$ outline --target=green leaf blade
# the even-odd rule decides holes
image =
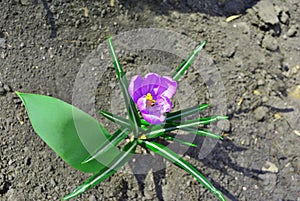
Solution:
[[[102,110],[100,110],[99,113],[104,116],[104,117],[117,124],[121,126],[126,128],[131,129],[130,121],[128,121],[128,120],[124,118],[110,113]]]
[[[214,194],[222,201],[226,201],[225,197],[222,195],[221,191],[220,191],[213,186],[210,181],[206,178],[195,168],[194,167],[171,150],[164,146],[160,144],[155,142],[145,141],[140,140],[139,143],[143,143],[148,149],[164,157],[169,160],[176,165],[189,173],[195,178],[207,189]]]
[[[128,162],[132,157],[136,149],[137,143],[137,141],[133,141],[129,143],[123,148],[123,152],[120,153],[108,166],[109,167],[104,167],[97,173],[88,178],[83,184],[78,187],[72,192],[64,197],[63,200],[67,200],[71,198],[75,197],[81,194],[97,185],[112,175],[120,168]]]
[[[166,121],[169,122],[167,121],[172,121],[177,120],[182,118],[193,114],[201,111],[209,107],[210,105],[205,103],[205,104],[196,105],[196,106],[189,108],[181,110],[175,112],[167,113],[167,116]]]
[[[172,76],[175,81],[178,81],[179,79],[191,65],[192,63],[198,55],[205,45],[206,43],[206,41],[204,41],[196,47],[189,56],[185,59],[183,63],[181,63],[177,69],[172,73]]]
[[[115,69],[118,79],[120,80],[125,74],[119,61],[113,45],[111,39],[109,35],[108,40],[110,52],[112,59]]]
[[[185,141],[174,137],[170,135],[164,134],[160,136],[164,138],[167,140],[174,141],[184,145],[193,147],[197,147],[197,145],[190,142]]]
[[[175,131],[173,130],[178,130],[177,125],[173,125],[167,126],[164,124],[160,124],[162,125],[157,125],[153,126],[146,131],[145,134],[147,138],[156,138],[160,136],[165,134],[166,132]]]
[[[120,142],[127,137],[130,132],[131,131],[127,128],[123,128],[125,129],[118,129],[114,134],[110,136],[106,142],[89,156],[89,157],[85,159],[82,163],[87,163],[95,159],[99,158],[100,162],[101,161],[100,157],[104,157],[103,154],[107,154],[108,152],[113,151]]]
[[[183,124],[195,123],[195,125],[207,125],[212,123],[215,122],[222,120],[227,120],[228,118],[228,116],[211,116],[209,117],[199,118],[195,119],[187,120],[182,123]]]
[[[223,137],[219,135],[212,132],[208,131],[204,129],[200,129],[193,127],[187,127],[183,128],[180,128],[178,129],[186,131],[192,134],[195,134],[200,136],[213,138],[221,140],[223,139]]]
[[[81,162],[90,155],[89,151],[87,149],[88,146],[92,149],[98,147],[107,140],[110,135],[104,127],[88,114],[69,104],[58,99],[52,97],[35,94],[22,93],[17,92],[17,94],[21,99],[24,104],[33,127],[35,131],[46,143],[49,146],[67,163],[74,168],[84,172],[95,172],[104,167],[102,164],[95,160],[92,161],[88,164],[81,164]],[[111,152],[107,159],[108,161],[115,157],[115,153]]]
[[[108,39],[109,47],[113,62],[115,69],[120,85],[124,98],[126,107],[131,124],[134,136],[137,137],[139,132],[139,128],[141,124],[137,109],[132,99],[129,94],[128,89],[128,82],[126,78],[123,70],[121,65],[119,61],[113,45],[110,36]]]

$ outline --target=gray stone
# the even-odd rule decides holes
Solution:
[[[286,24],[287,24],[288,20],[289,20],[289,16],[286,12],[282,12],[281,17],[280,15],[280,19],[281,23]]]
[[[276,51],[278,48],[279,47],[278,44],[277,40],[275,40],[272,36],[268,35],[266,35],[263,40],[262,42],[262,46],[268,50],[272,51]]]
[[[3,89],[7,92],[11,92],[12,90],[10,86],[6,84],[4,84]]]
[[[257,81],[257,85],[260,86],[264,85],[265,83],[264,79],[260,79]]]
[[[234,56],[236,49],[234,46],[229,46],[231,47],[227,47],[224,52],[223,55],[228,58],[232,58]]]
[[[264,119],[267,114],[268,110],[268,108],[264,106],[261,106],[257,108],[254,110],[254,118],[258,121],[260,121]]]
[[[258,14],[258,15],[263,22],[268,23],[272,25],[279,23],[278,17],[277,16],[273,5],[271,1],[267,0],[262,0],[264,1],[259,1],[256,6]]]
[[[25,5],[30,5],[32,1],[28,0],[20,0],[21,5],[27,6]]]
[[[3,87],[0,87],[0,96],[6,95],[5,94],[6,92]]]
[[[0,48],[6,48],[6,42],[5,38],[0,38]]]
[[[225,132],[230,132],[231,128],[231,126],[230,121],[226,120],[220,120],[222,121],[218,121],[217,124],[218,128],[219,128]]]
[[[90,195],[92,196],[89,196],[89,201],[96,201],[97,200],[95,196],[94,195]]]
[[[296,35],[297,31],[297,27],[293,25],[293,26],[290,27],[287,33],[287,36],[292,37]]]
[[[269,161],[266,161],[265,165],[262,167],[262,171],[272,172],[273,173],[277,173],[278,171],[278,167],[273,163]]]

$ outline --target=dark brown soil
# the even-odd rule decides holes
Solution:
[[[210,61],[220,76],[218,79],[224,88],[224,101],[210,96],[208,87],[210,80],[198,73],[195,65],[187,73],[184,78],[197,92],[190,94],[191,103],[216,101],[214,106],[226,109],[223,114],[230,116],[229,120],[214,126],[221,129],[225,139],[215,144],[214,149],[206,155],[201,147],[204,138],[195,138],[200,148],[189,148],[183,156],[194,165],[220,189],[229,200],[253,200],[300,201],[300,165],[300,109],[300,2],[296,0],[263,0],[259,1],[243,0],[228,1],[224,0],[193,0],[137,1],[110,0],[112,1],[74,1],[44,0],[40,1],[18,0],[0,0],[0,150],[0,200],[10,201],[33,200],[59,200],[78,186],[89,176],[70,167],[55,154],[34,132],[24,108],[14,91],[44,94],[59,98],[70,103],[74,102],[74,86],[77,79],[77,73],[83,69],[85,60],[100,44],[105,44],[108,34],[117,40],[123,33],[140,28],[152,32],[148,27],[179,34],[178,45],[184,40],[195,41],[182,52],[184,56],[204,39],[208,43],[198,59],[209,57]],[[160,165],[166,168],[152,173],[150,164],[144,174],[132,174],[139,171],[126,165],[127,171],[121,171],[93,189],[73,200],[167,200],[216,200],[216,198],[185,172],[171,164],[160,161]],[[179,64],[183,58],[162,50],[122,51],[121,43],[115,43],[125,70],[129,72],[137,66],[156,64],[169,67],[168,73]],[[118,89],[111,62],[108,70],[101,77],[97,86],[95,104],[96,109],[118,110],[111,106],[110,94],[117,94]],[[241,14],[239,18],[226,22],[226,17]],[[150,37],[161,39],[154,33]],[[102,120],[105,126],[111,129],[106,122]],[[135,43],[141,43],[137,37]]]

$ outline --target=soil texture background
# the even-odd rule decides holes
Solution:
[[[222,79],[226,96],[226,112],[222,115],[228,115],[231,119],[212,125],[221,129],[224,140],[218,142],[214,149],[204,158],[199,157],[199,148],[191,148],[182,156],[190,162],[221,190],[228,200],[295,201],[300,200],[300,63],[300,0],[263,0],[259,1],[245,0],[180,0],[149,1],[141,0],[82,1],[40,0],[0,0],[0,173],[0,201],[59,200],[86,180],[89,175],[78,171],[70,167],[45,144],[33,130],[21,100],[16,96],[15,91],[51,95],[72,104],[73,86],[78,72],[85,58],[111,35],[113,37],[126,31],[142,28],[157,28],[176,32],[200,43],[204,38],[207,42],[204,52],[210,56]],[[169,201],[218,200],[189,175],[170,163],[165,163],[165,169],[154,172],[149,168],[147,174],[136,175],[122,172],[117,173],[93,189],[73,200],[162,200]],[[152,51],[122,52],[116,47],[120,53],[120,57],[125,71],[141,65],[151,64],[160,62],[173,69],[182,61],[179,57]],[[98,109],[111,109],[107,105],[111,94],[118,90],[117,82],[111,65],[98,87],[95,103]],[[199,75],[191,68],[184,77],[192,86],[200,88],[193,96],[204,102],[211,102]],[[195,142],[201,145],[202,137],[197,137]],[[236,19],[228,20],[229,16],[239,15]],[[103,121],[105,126],[111,129],[107,122]]]

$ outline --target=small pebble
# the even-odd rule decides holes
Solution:
[[[274,173],[277,173],[278,171],[278,167],[273,163],[268,161],[267,160],[265,164],[262,168],[262,171],[266,171]]]
[[[266,35],[263,40],[262,42],[262,46],[266,48],[268,50],[272,51],[276,51],[278,48],[279,47],[278,44],[277,40],[275,40],[272,36],[268,35]]]
[[[0,38],[0,48],[6,48],[6,42],[5,38]]]
[[[234,55],[236,50],[234,46],[230,46],[232,47],[227,47],[224,52],[223,55],[228,58],[232,58]]]
[[[287,36],[292,37],[296,35],[297,31],[297,30],[296,26],[291,26],[288,31],[287,34]]]
[[[263,104],[264,103],[268,102],[268,100],[269,100],[267,96],[263,96],[262,99]]]
[[[258,13],[258,15],[262,21],[268,24],[274,25],[278,23],[279,21],[276,14],[273,4],[271,0],[263,0],[265,1],[260,1],[256,4],[255,8],[256,6]]]
[[[5,84],[4,85],[3,87],[6,92],[11,92],[12,90],[10,86]]]
[[[56,183],[54,179],[52,178],[51,177],[50,182],[52,186],[56,186]]]
[[[6,95],[5,94],[6,92],[3,87],[0,87],[0,96]]]
[[[280,17],[280,21],[284,24],[287,24],[289,17],[289,15],[285,12],[283,12]]]
[[[230,121],[226,120],[220,120],[222,121],[218,121],[217,124],[218,128],[219,128],[225,132],[230,132],[231,128]]]
[[[261,106],[257,108],[254,110],[254,118],[258,121],[260,121],[264,119],[267,114],[268,110],[268,108],[264,106]]]
[[[260,86],[264,85],[265,83],[266,82],[262,79],[260,79],[257,81],[257,85]]]
[[[178,11],[173,11],[171,15],[171,17],[175,19],[179,19],[180,17],[180,15]]]
[[[31,3],[31,1],[29,0],[20,0],[21,5],[25,5],[24,6],[32,4]]]
[[[94,195],[90,195],[92,196],[89,196],[89,201],[96,201],[97,200],[95,196]]]

